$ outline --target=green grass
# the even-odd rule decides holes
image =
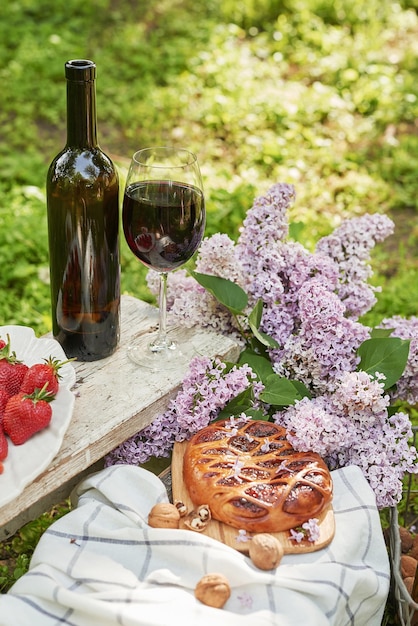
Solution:
[[[396,223],[396,234],[375,250],[373,284],[383,286],[376,306],[365,320],[372,325],[391,315],[417,315],[418,294],[418,80],[418,22],[416,1],[354,0],[213,0],[195,3],[190,0],[100,0],[90,4],[80,0],[57,0],[52,4],[46,0],[11,0],[2,6],[0,24],[0,286],[0,323],[29,325],[40,335],[51,329],[48,277],[48,250],[45,201],[45,178],[49,162],[66,141],[64,61],[73,58],[93,58],[98,67],[97,90],[99,133],[102,148],[114,158],[123,181],[131,154],[140,147],[165,143],[183,144],[196,152],[202,167],[208,211],[207,235],[222,231],[236,239],[242,220],[255,197],[277,181],[294,183],[298,197],[290,216],[292,222],[304,222],[303,242],[311,249],[318,237],[331,231],[344,218],[377,211],[388,213]],[[151,301],[142,267],[122,242],[122,291]],[[9,548],[20,560],[0,571],[3,589],[27,566],[25,559],[37,541],[36,533],[25,549]]]

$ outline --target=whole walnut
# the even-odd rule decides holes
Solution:
[[[227,579],[223,574],[215,573],[211,573],[202,577],[197,584],[195,590],[195,597],[204,604],[216,608],[222,608],[230,597],[231,592],[229,583]]]
[[[284,553],[283,547],[278,539],[272,535],[267,533],[260,533],[253,536],[249,545],[249,555],[254,565],[258,568],[264,570],[270,570],[275,568],[279,565]]]
[[[158,528],[179,528],[180,512],[174,504],[168,503],[158,503],[153,506],[148,516],[148,523],[151,527]]]

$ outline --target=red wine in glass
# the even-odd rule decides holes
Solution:
[[[189,184],[165,180],[161,181],[150,180],[131,183],[125,190],[123,205],[123,225],[125,237],[130,249],[144,265],[159,272],[168,272],[184,264],[191,258],[198,248],[202,239],[205,225],[204,212],[204,198],[201,190]]]
[[[168,273],[185,264],[197,250],[203,237],[205,225],[205,204],[200,169],[195,155],[186,149],[171,147],[157,147],[141,149],[133,155],[127,176],[123,203],[122,218],[125,237],[129,248],[145,266],[158,272],[160,279],[159,310],[159,330],[145,347],[141,337],[128,347],[128,354],[135,363],[160,371],[178,367],[181,363],[186,365],[187,357],[179,348],[178,341],[173,332],[167,333],[166,322],[167,301],[166,296]]]

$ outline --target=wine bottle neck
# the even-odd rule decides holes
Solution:
[[[71,147],[86,148],[96,147],[98,145],[97,134],[96,101],[95,81],[94,79],[95,73],[89,66],[86,71],[85,68],[76,66],[67,71],[67,146]]]

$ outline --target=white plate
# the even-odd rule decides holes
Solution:
[[[16,446],[9,441],[9,448],[8,455],[3,462],[4,470],[0,477],[0,507],[11,501],[19,495],[27,485],[46,469],[61,447],[64,435],[70,423],[74,406],[75,396],[71,390],[76,380],[76,373],[71,363],[67,363],[60,368],[60,387],[55,399],[51,402],[52,416],[50,425],[45,429],[37,433],[30,439],[22,445]],[[7,335],[10,336],[11,351],[16,353],[16,357],[30,366],[36,363],[42,363],[44,358],[52,356],[62,361],[68,360],[60,344],[53,338],[37,338],[33,329],[23,326],[9,325],[11,326],[0,326],[0,338],[7,342]]]

